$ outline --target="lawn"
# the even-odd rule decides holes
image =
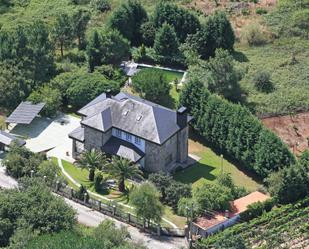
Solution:
[[[156,70],[163,73],[163,74],[166,78],[168,82],[173,82],[176,78],[179,82],[182,78],[184,73],[175,71],[170,71],[162,69],[159,69],[155,68],[155,70]],[[144,69],[148,69],[149,67],[138,66],[137,68],[142,70]]]
[[[247,175],[226,159],[222,158],[211,149],[202,144],[197,138],[192,136],[192,137],[189,141],[189,153],[200,157],[200,161],[196,163],[192,166],[188,168],[178,172],[174,176],[174,178],[179,181],[192,184],[193,188],[198,186],[205,182],[212,183],[221,172],[221,170],[226,173],[229,173],[237,186],[241,186],[245,187],[249,191],[253,191],[258,189],[260,185],[251,177]]]
[[[92,192],[97,193],[114,201],[119,202],[126,204],[130,204],[129,200],[129,196],[122,194],[117,191],[106,192],[99,192],[101,193],[96,192],[94,188],[93,183],[88,180],[88,169],[81,169],[69,162],[62,160],[62,162],[64,169],[74,180],[83,185]],[[174,213],[170,207],[165,206],[165,218],[166,218],[178,226],[182,228],[185,224],[186,220],[184,217],[178,216]],[[126,181],[126,186],[130,189],[134,188],[131,182]],[[77,189],[75,185],[67,179],[70,187],[72,183],[74,188]],[[130,209],[125,207],[121,207],[126,211],[133,211]],[[162,225],[167,226],[171,226],[163,221],[162,220]],[[56,163],[58,163],[56,157],[51,159]],[[95,199],[99,198],[96,196],[90,196]],[[103,199],[103,203],[107,201]]]

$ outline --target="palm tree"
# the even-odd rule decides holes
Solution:
[[[112,177],[118,180],[118,188],[120,192],[124,192],[125,190],[125,180],[131,178],[137,178],[142,179],[142,172],[138,167],[137,165],[131,162],[127,159],[120,157],[113,156],[111,164],[108,165],[107,170],[107,171],[110,175]]]
[[[85,168],[89,170],[89,175],[88,177],[90,181],[93,181],[94,180],[95,170],[98,169],[102,169],[105,165],[107,161],[105,154],[102,153],[102,152],[95,150],[87,150],[83,152],[80,157],[76,162],[77,166],[78,166],[81,168]]]

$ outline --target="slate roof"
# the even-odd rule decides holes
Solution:
[[[30,102],[26,101],[27,102],[21,102],[18,106],[13,112],[6,120],[7,123],[26,124],[30,124],[33,120],[39,113],[45,105],[45,103],[42,103],[34,104]]]
[[[182,128],[177,123],[177,112],[159,105],[129,94],[122,92],[111,98],[107,98],[105,93],[102,94],[78,111],[79,114],[85,116],[85,117],[81,124],[91,127],[104,132],[113,127],[117,128],[147,140],[158,144],[162,144],[174,134]],[[191,117],[188,117],[187,122],[191,121]]]
[[[4,131],[0,130],[0,143],[6,145],[6,146],[10,146],[13,142],[16,142],[21,146],[25,145],[26,143],[25,141],[17,138],[11,134]]]
[[[69,132],[69,137],[73,139],[77,140],[81,142],[84,142],[85,138],[84,140],[84,128],[80,127],[77,128],[70,133]]]
[[[137,162],[144,157],[145,154],[136,147],[130,143],[115,137],[111,137],[107,142],[102,148],[103,151],[108,154],[115,155],[125,158],[135,163]]]

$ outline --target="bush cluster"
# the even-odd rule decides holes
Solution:
[[[175,210],[177,210],[178,201],[182,198],[186,198],[191,197],[191,186],[174,180],[172,177],[162,172],[158,172],[160,173],[156,173],[150,174],[148,180],[154,184],[160,192],[161,194],[161,201],[166,204],[170,206]]]
[[[178,203],[178,207],[177,211],[179,215],[188,216],[188,208],[193,208],[192,212],[193,217],[196,215],[202,215],[206,212],[221,211],[230,210],[230,202],[243,196],[247,194],[246,190],[235,185],[230,175],[223,172],[213,183],[204,183],[199,186],[193,190],[193,194],[192,198],[181,198]]]
[[[182,105],[186,106],[194,118],[192,125],[198,132],[204,138],[213,145],[241,163],[246,168],[264,179],[270,173],[279,169],[290,165],[295,162],[295,158],[284,143],[271,131],[263,127],[262,123],[245,108],[238,104],[233,104],[215,95],[211,95],[203,84],[197,79],[192,78],[186,85],[182,92],[181,99]]]

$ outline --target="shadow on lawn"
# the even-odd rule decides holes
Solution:
[[[229,155],[223,150],[210,143],[204,138],[197,133],[193,128],[190,128],[190,139],[196,142],[198,142],[202,144],[205,147],[211,148],[211,149],[215,154],[220,155],[222,154],[224,158],[225,159],[234,165],[238,170],[242,172],[250,178],[251,178],[258,183],[261,184],[263,183],[263,179],[262,179],[256,174],[252,171],[246,168],[245,165],[240,162],[231,156]],[[203,167],[206,167],[204,166],[206,165],[202,164]]]
[[[211,173],[215,168],[215,167],[201,163],[202,162],[197,162],[197,163],[175,174],[174,179],[175,177],[175,180],[185,183],[191,184],[201,179],[206,179],[210,181],[212,181],[217,177]]]

